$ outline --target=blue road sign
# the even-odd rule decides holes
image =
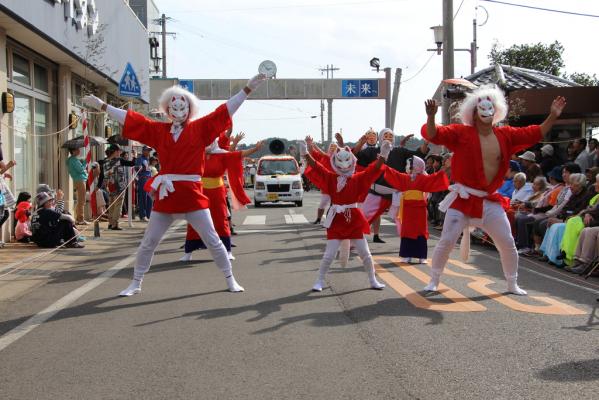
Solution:
[[[342,93],[342,97],[346,97],[353,98],[358,97],[367,98],[374,97],[378,97],[379,91],[378,84],[378,80],[342,80],[342,86],[341,84]]]
[[[120,81],[119,86],[119,95],[123,96],[132,97],[141,97],[141,87],[138,79],[132,65],[128,62],[126,66]]]
[[[193,80],[179,80],[179,85],[191,93],[194,93],[194,84]]]

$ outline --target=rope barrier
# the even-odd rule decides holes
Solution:
[[[92,229],[94,224],[100,220],[118,201],[122,197],[126,194],[128,188],[135,180],[139,172],[140,171],[136,171],[131,178],[129,182],[122,192],[115,198],[113,202],[109,204],[105,211],[103,212],[87,226],[84,227],[77,235],[60,245],[48,251],[18,262],[13,264],[14,268],[9,267],[10,270],[0,275],[0,279],[21,269],[25,266],[39,259],[47,257],[59,250],[66,247],[70,243],[77,239],[90,229]],[[89,194],[93,196],[93,193]],[[132,213],[132,210],[128,211]]]

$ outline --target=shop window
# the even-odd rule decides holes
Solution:
[[[42,91],[47,93],[49,88],[48,79],[48,70],[44,67],[34,63],[34,88]]]
[[[18,82],[23,84],[27,86],[31,86],[30,65],[29,60],[13,52],[13,58],[12,79],[14,82]]]
[[[31,134],[31,98],[15,92],[15,110],[11,115],[13,119],[14,146],[15,164],[13,176],[15,180],[17,192],[26,191],[30,191],[33,186],[33,151],[32,153],[33,138]]]
[[[50,180],[51,172],[51,166],[52,144],[51,136],[44,136],[48,134],[49,114],[49,104],[40,100],[35,100],[34,128],[36,147],[36,167],[37,183],[48,183]]]

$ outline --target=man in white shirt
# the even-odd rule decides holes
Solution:
[[[515,173],[513,180],[515,188],[513,192],[510,204],[513,206],[519,203],[524,203],[534,192],[531,182],[526,182],[526,175],[521,172],[516,174]]]

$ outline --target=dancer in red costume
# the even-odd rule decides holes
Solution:
[[[407,173],[401,173],[388,167],[385,172],[385,180],[394,188],[402,193],[396,223],[400,225],[401,239],[399,255],[406,262],[410,262],[413,257],[423,264],[427,257],[427,241],[429,237],[427,217],[427,205],[425,192],[435,192],[447,190],[449,183],[448,177],[443,171],[428,175],[424,172],[425,162],[419,157],[413,156],[412,160],[408,161]]]
[[[109,116],[123,125],[123,136],[129,139],[136,140],[157,150],[160,155],[161,171],[153,180],[152,187],[155,191],[154,207],[141,244],[138,248],[132,283],[119,295],[130,296],[140,292],[143,278],[150,267],[154,252],[167,230],[175,219],[186,219],[200,234],[207,245],[217,265],[224,275],[230,292],[239,292],[245,290],[235,280],[226,250],[214,228],[208,208],[208,199],[202,192],[202,175],[204,171],[204,156],[205,148],[218,138],[219,134],[231,126],[231,117],[238,109],[250,93],[266,79],[266,75],[260,74],[251,79],[244,88],[213,112],[199,119],[199,99],[185,89],[175,86],[164,91],[159,101],[161,109],[172,122],[162,122],[151,120],[132,110],[125,111],[108,105],[98,98],[92,95],[85,96],[82,100],[87,106],[106,111]]]
[[[566,104],[564,97],[557,97],[551,105],[549,115],[542,124],[521,128],[496,125],[507,117],[507,104],[503,93],[496,87],[478,89],[467,95],[460,108],[460,114],[464,124],[456,124],[441,126],[435,124],[435,117],[438,107],[434,100],[427,100],[425,104],[427,122],[422,128],[422,136],[432,143],[445,146],[453,153],[452,164],[452,179],[456,184],[449,186],[450,192],[438,208],[446,213],[441,238],[434,251],[432,261],[431,281],[424,289],[428,291],[436,291],[444,268],[450,253],[461,234],[465,232],[465,238],[469,240],[468,225],[480,227],[490,236],[499,252],[508,292],[519,295],[528,294],[517,285],[518,267],[518,256],[508,220],[500,202],[502,197],[496,191],[501,185],[512,155],[537,143],[548,133],[561,114]]]
[[[331,157],[331,166],[336,172],[329,171],[314,159],[307,151],[307,147],[304,142],[300,142],[300,155],[306,159],[308,166],[305,172],[306,176],[318,187],[330,195],[332,204],[328,211],[324,224],[327,231],[327,242],[326,249],[320,264],[318,278],[312,289],[316,291],[322,291],[326,274],[343,240],[349,239],[361,258],[372,289],[382,289],[386,286],[376,279],[373,260],[364,235],[370,233],[370,227],[363,214],[356,202],[368,190],[371,185],[385,169],[384,160],[388,155],[391,149],[391,143],[382,145],[380,158],[363,171],[355,174],[356,158],[348,147],[338,149]]]
[[[243,185],[243,159],[259,150],[263,147],[263,142],[258,142],[254,148],[242,151],[227,151],[219,147],[219,143],[227,147],[229,140],[227,135],[222,135],[206,148],[206,160],[204,174],[202,179],[203,185],[203,192],[210,201],[209,209],[214,226],[218,235],[226,249],[230,260],[234,260],[231,250],[231,232],[228,215],[227,200],[227,192],[223,178],[226,172],[228,182],[232,195],[233,209],[238,210],[243,208],[252,201],[246,194]],[[186,239],[184,247],[185,253],[180,261],[191,261],[193,251],[199,249],[206,249],[206,246],[197,232],[188,223]],[[223,141],[222,137],[228,139]]]

